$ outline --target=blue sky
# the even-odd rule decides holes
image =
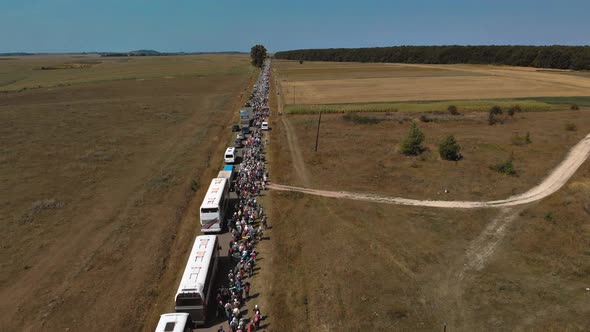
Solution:
[[[389,46],[395,45],[488,44],[520,44],[543,45],[549,44],[590,45],[590,1],[507,0],[437,1],[433,0],[379,1],[372,0],[356,1],[342,0],[338,1],[306,0],[291,1],[243,0],[94,0],[0,0],[0,52],[71,52],[94,51],[125,51],[141,49],[153,49],[161,51],[248,51],[253,44],[262,43],[271,51],[306,48]]]

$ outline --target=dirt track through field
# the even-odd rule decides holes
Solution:
[[[295,132],[292,128],[290,123],[287,117],[281,117],[282,123],[285,128],[285,131],[287,135],[287,141],[289,149],[291,152],[294,170],[305,186],[309,186],[311,182],[307,173],[303,159],[303,156],[299,147],[296,143],[297,139]],[[282,99],[283,95],[280,84],[278,84],[278,79],[275,83],[278,92],[279,92],[277,96],[278,100],[278,113],[281,114],[283,113],[283,106],[284,104]],[[276,71],[275,70],[274,74],[276,78]]]
[[[443,208],[456,208],[465,209],[499,207],[507,207],[525,204],[540,200],[554,193],[562,187],[573,175],[576,171],[587,159],[590,155],[590,134],[589,134],[572,148],[565,159],[538,185],[523,194],[512,196],[506,199],[490,201],[455,201],[423,200],[411,199],[396,197],[390,197],[368,194],[347,192],[343,191],[328,191],[324,190],[298,187],[276,184],[272,184],[268,187],[273,190],[286,191],[295,191],[312,195],[334,198],[343,198],[348,199],[401,205],[434,207]]]

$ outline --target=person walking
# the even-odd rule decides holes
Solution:
[[[217,311],[216,314],[216,318],[220,317],[221,316],[222,318],[224,314],[225,316],[225,307],[222,300],[221,301],[221,297],[218,301]]]
[[[254,318],[255,330],[258,330],[260,327],[260,323],[261,317],[259,312],[256,312]]]
[[[234,317],[231,322],[230,325],[232,330],[235,331],[237,330],[238,326],[238,321],[236,317]]]
[[[266,215],[265,214],[262,218],[262,224],[264,229],[267,229],[268,228]]]
[[[247,300],[249,299],[250,295],[249,296],[250,290],[250,283],[248,282],[247,281],[244,287],[245,296]]]

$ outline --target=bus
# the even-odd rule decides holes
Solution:
[[[206,315],[208,308],[208,304],[216,306],[215,301],[211,302],[211,298],[215,299],[215,291],[212,295],[212,290],[217,268],[220,247],[216,235],[201,235],[196,238],[175,297],[175,311],[189,314],[193,324],[198,325],[204,325],[207,319]]]
[[[192,323],[191,319],[188,313],[170,313],[161,315],[160,319],[156,328],[154,332],[193,332]]]
[[[224,178],[228,179],[229,183],[229,188],[230,192],[234,190],[234,185],[236,174],[235,170],[233,165],[225,165],[223,169],[218,173],[217,178]]]
[[[214,178],[210,185],[200,208],[200,214],[201,232],[204,233],[220,232],[224,225],[224,220],[229,203],[229,182],[227,178]]]
[[[240,115],[240,124],[250,126],[253,119],[253,115],[252,108],[245,108],[247,109],[242,109],[239,111]]]

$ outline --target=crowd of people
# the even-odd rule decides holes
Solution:
[[[227,286],[222,286],[217,293],[217,317],[222,316],[226,318],[229,325],[229,332],[249,332],[259,330],[263,317],[259,307],[255,304],[253,315],[249,318],[244,316],[241,309],[250,298],[250,280],[253,275],[258,253],[255,249],[255,245],[260,241],[267,226],[267,220],[263,208],[257,198],[261,191],[265,190],[269,179],[269,175],[265,165],[264,147],[268,142],[260,128],[261,123],[270,115],[268,100],[270,72],[270,63],[268,60],[263,67],[249,102],[252,106],[254,115],[253,124],[255,128],[247,139],[243,149],[242,158],[236,179],[235,187],[238,198],[233,215],[228,223],[228,228],[232,235],[227,255],[233,259],[235,267],[228,272]],[[220,325],[218,332],[226,332],[224,328]]]

